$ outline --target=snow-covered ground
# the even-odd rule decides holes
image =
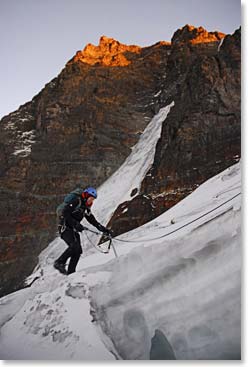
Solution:
[[[160,348],[161,340],[154,341],[154,348],[158,348],[157,353],[164,356],[174,357],[178,359],[240,359],[241,309],[240,291],[241,273],[241,222],[240,213],[241,199],[240,195],[228,201],[240,192],[240,168],[238,164],[204,184],[191,195],[169,211],[147,224],[120,237],[125,240],[136,240],[135,245],[122,243],[115,246],[120,257],[112,266],[110,279],[95,287],[91,292],[94,307],[99,315],[99,323],[114,343],[122,359],[149,359],[151,348],[151,340],[157,329],[164,334],[164,354]],[[183,226],[226,202],[228,202],[195,222],[168,236],[153,240]],[[106,264],[101,270],[108,269],[110,264]],[[176,224],[170,224],[173,218]]]
[[[108,254],[98,253],[94,247],[90,250],[86,234],[82,233],[82,242],[87,250],[81,258],[76,273],[66,276],[60,274],[53,269],[52,263],[63,250],[63,240],[56,239],[41,253],[38,267],[28,281],[40,276],[31,286],[2,298],[0,302],[0,359],[95,360],[136,359],[240,359],[241,309],[241,197],[241,170],[239,162],[206,182],[181,202],[154,220],[115,239],[114,245],[118,254],[117,259],[112,251]],[[148,135],[144,133],[127,161],[99,190],[99,196],[92,210],[103,224],[119,204],[130,197],[130,192],[139,185],[152,160],[145,166],[146,157],[142,161],[142,150],[149,156],[154,151],[156,142],[160,134],[151,142],[151,131]],[[167,107],[151,121],[150,128],[167,117],[171,105]],[[97,243],[98,238],[91,236],[90,240]]]

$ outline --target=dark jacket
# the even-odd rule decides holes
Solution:
[[[85,200],[75,197],[75,199],[72,199],[71,202],[66,205],[62,212],[63,221],[64,226],[77,230],[80,228],[80,223],[84,217],[86,218],[88,222],[94,226],[100,231],[104,232],[107,229],[99,223],[91,212],[90,208],[86,206]]]

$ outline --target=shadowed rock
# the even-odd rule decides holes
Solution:
[[[151,341],[150,360],[175,360],[176,358],[172,348],[169,342],[163,333],[158,329],[156,329],[153,337]]]

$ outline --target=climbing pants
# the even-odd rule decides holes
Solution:
[[[82,253],[82,248],[80,242],[80,238],[79,233],[76,232],[71,228],[66,227],[66,228],[62,234],[61,233],[61,238],[65,241],[68,246],[68,247],[63,253],[57,260],[58,263],[65,265],[67,260],[70,258],[70,261],[68,267],[68,274],[70,274],[76,271],[76,267],[79,260],[80,256]]]

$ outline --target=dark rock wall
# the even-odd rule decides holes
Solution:
[[[131,152],[130,148],[137,142],[140,135],[154,113],[154,105],[149,105],[161,78],[161,66],[167,62],[167,44],[158,44],[144,49],[139,48],[134,54],[122,44],[121,51],[125,55],[126,67],[118,66],[116,58],[112,67],[109,53],[108,67],[98,62],[94,65],[90,65],[75,57],[70,61],[58,76],[45,86],[43,90],[29,102],[2,119],[0,123],[0,141],[1,145],[0,160],[0,213],[1,239],[0,253],[1,295],[22,287],[23,279],[36,267],[38,255],[56,235],[56,222],[55,209],[67,192],[78,186],[100,185],[116,170]],[[100,43],[103,48],[109,48],[114,41],[105,37]]]
[[[241,99],[240,87],[241,30],[237,30],[233,35],[227,35],[221,45],[220,40],[224,36],[216,32],[207,35],[203,28],[195,28],[186,26],[176,32],[172,39],[171,51],[165,70],[166,77],[161,94],[157,102],[161,108],[174,101],[174,105],[163,125],[161,136],[157,144],[154,162],[142,183],[140,193],[130,201],[121,204],[112,217],[110,224],[115,233],[122,233],[141,225],[161,214],[189,194],[202,183],[239,160],[241,152],[241,111],[240,107]],[[123,214],[123,208],[129,209]]]

